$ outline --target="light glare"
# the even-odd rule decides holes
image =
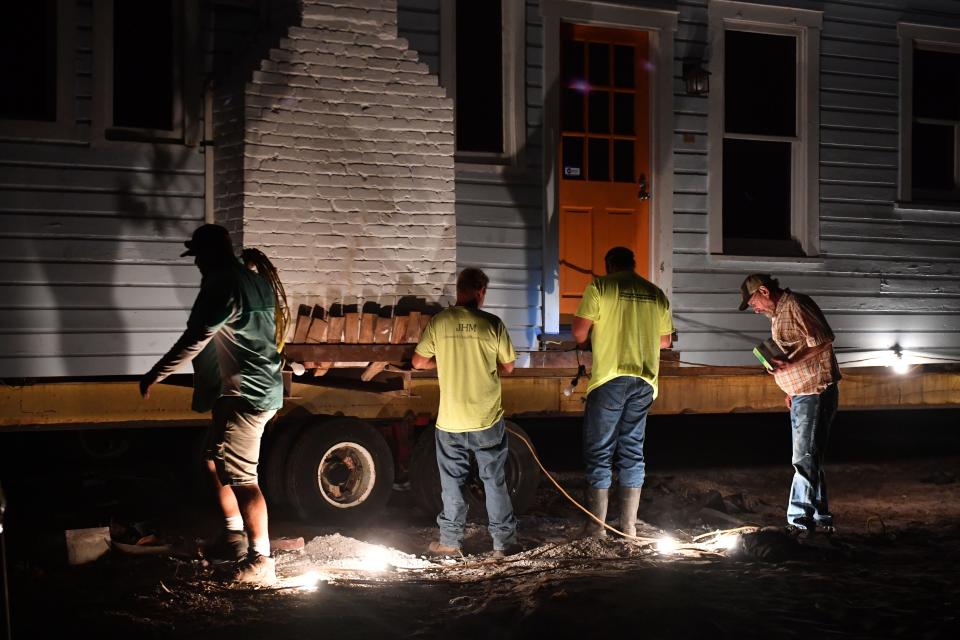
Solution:
[[[381,547],[373,547],[366,551],[360,561],[360,569],[364,571],[375,572],[381,572],[387,570],[390,564],[388,551]]]
[[[662,554],[667,555],[676,553],[678,549],[676,541],[671,536],[662,536],[657,542],[657,551]]]

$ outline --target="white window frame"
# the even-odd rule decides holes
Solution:
[[[9,138],[24,138],[50,140],[61,139],[74,139],[80,136],[75,120],[76,86],[76,72],[75,53],[76,45],[75,0],[58,0],[56,33],[57,47],[56,107],[56,118],[52,121],[41,121],[17,119],[0,119],[0,137]]]
[[[524,78],[525,44],[525,3],[519,0],[501,0],[502,38],[502,65],[503,151],[498,153],[455,151],[456,168],[473,171],[502,172],[508,169],[523,166],[523,148],[526,140]],[[454,105],[456,104],[456,0],[441,0],[441,46],[440,79]]]
[[[170,0],[174,10],[174,52],[173,129],[169,130],[117,126],[113,125],[114,81],[114,3],[121,0],[94,0],[94,61],[95,77],[93,126],[96,138],[103,140],[185,143],[190,144],[185,133],[196,129],[194,119],[185,107],[189,99],[187,95],[196,93],[195,82],[185,82],[186,66],[183,62],[190,57],[191,49],[196,46],[193,19],[186,20],[185,16],[192,17],[195,12],[190,9],[195,3],[178,0]],[[196,102],[196,95],[192,102]]]
[[[913,192],[912,173],[913,81],[913,53],[915,48],[936,51],[941,51],[960,55],[960,29],[956,29],[911,23],[900,22],[897,26],[900,43],[899,63],[900,67],[900,130],[898,186],[898,205],[908,206],[916,200]],[[954,163],[954,179],[960,186],[960,123],[954,123],[955,158]],[[942,199],[942,204],[947,205],[954,210],[960,203],[960,187],[952,193],[954,197]]]
[[[711,142],[708,153],[709,179],[709,250],[711,254],[725,255],[723,246],[723,138],[791,141],[791,234],[807,257],[819,255],[819,66],[822,11],[760,5],[724,0],[713,0],[709,6],[710,73],[712,78],[710,95],[709,134]],[[727,29],[797,37],[796,137],[725,134],[724,84],[725,40],[724,33]],[[782,257],[775,253],[770,257]]]

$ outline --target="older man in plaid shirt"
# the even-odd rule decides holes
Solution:
[[[833,519],[829,509],[823,464],[831,426],[838,404],[838,383],[841,377],[832,346],[834,335],[822,312],[811,298],[779,287],[779,282],[768,274],[751,274],[741,285],[741,312],[749,306],[756,313],[761,313],[771,318],[772,338],[787,357],[774,359],[774,376],[777,384],[787,394],[786,403],[790,410],[793,447],[792,463],[795,470],[787,510],[788,528],[802,535],[808,535],[816,531],[828,534],[834,532]]]

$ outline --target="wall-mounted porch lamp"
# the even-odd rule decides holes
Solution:
[[[710,73],[705,69],[700,61],[691,61],[683,62],[683,67],[682,76],[685,83],[686,91],[688,95],[700,96],[709,94],[709,77]]]

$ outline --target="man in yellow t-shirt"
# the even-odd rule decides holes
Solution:
[[[436,453],[441,482],[443,510],[437,517],[441,540],[430,544],[429,550],[434,554],[451,555],[459,553],[468,509],[461,490],[470,472],[470,453],[474,455],[484,487],[494,557],[500,558],[512,551],[516,544],[517,525],[505,480],[505,467],[507,456],[507,437],[501,400],[500,375],[512,373],[516,356],[512,342],[502,321],[494,315],[481,311],[489,279],[480,269],[466,268],[457,277],[457,306],[446,309],[432,318],[425,328],[412,360],[413,367],[420,369],[437,369],[440,388],[440,404],[436,426]]]
[[[583,446],[587,480],[587,500],[590,511],[600,521],[605,521],[615,453],[619,476],[621,505],[620,530],[629,535],[635,535],[637,514],[645,472],[643,449],[647,413],[657,394],[660,348],[670,348],[673,329],[668,298],[660,289],[636,273],[634,255],[627,247],[614,247],[605,256],[606,276],[596,278],[587,286],[573,322],[573,337],[582,345],[592,330],[593,363],[584,418]],[[605,529],[597,523],[590,520],[585,531],[589,536],[606,537]]]

